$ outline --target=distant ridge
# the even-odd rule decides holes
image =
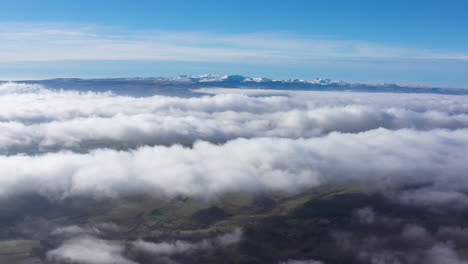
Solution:
[[[77,90],[86,91],[110,91],[120,94],[135,94],[144,96],[153,94],[174,95],[180,95],[186,93],[190,93],[191,89],[205,88],[209,87],[259,89],[288,90],[323,91],[377,92],[406,93],[430,93],[460,95],[464,95],[468,94],[468,89],[447,88],[433,87],[420,87],[396,84],[377,84],[349,83],[327,79],[316,78],[308,80],[302,79],[277,80],[261,77],[250,77],[239,75],[225,75],[205,74],[203,75],[181,75],[173,77],[143,77],[121,78],[90,79],[68,78],[60,78],[44,80],[39,80],[17,81],[15,82],[41,84],[51,89]],[[1,84],[6,81],[0,81]]]

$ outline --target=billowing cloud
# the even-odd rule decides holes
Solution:
[[[47,252],[47,260],[57,263],[68,263],[91,264],[135,264],[137,263],[122,256],[124,252],[124,247],[121,245],[89,236],[84,236],[78,237],[66,241],[57,248]]]
[[[67,152],[61,152],[32,156],[18,155],[0,156],[0,195],[37,192],[50,197],[66,197],[71,195],[114,196],[141,193],[169,195],[209,196],[231,191],[246,191],[271,190],[293,192],[327,183],[354,183],[373,190],[394,190],[412,184],[423,184],[438,192],[462,192],[468,188],[468,182],[461,177],[468,168],[465,159],[467,152],[468,130],[435,130],[423,132],[411,130],[396,130],[377,129],[356,134],[333,133],[324,137],[305,139],[256,138],[252,139],[236,139],[221,145],[197,141],[192,147],[170,146],[141,147],[130,151],[119,151],[108,149],[101,149],[82,154]],[[425,201],[411,200],[421,205]]]
[[[47,260],[53,263],[103,264],[136,264],[132,257],[144,255],[148,255],[157,262],[166,262],[175,263],[169,258],[173,255],[189,254],[198,251],[210,251],[216,249],[220,249],[238,244],[242,237],[242,229],[236,229],[231,232],[193,242],[180,240],[155,243],[146,241],[139,239],[126,246],[124,242],[106,240],[95,237],[102,233],[96,232],[97,228],[93,230],[77,226],[59,227],[51,233],[53,236],[62,235],[66,238],[58,247],[50,250],[46,254]]]
[[[78,195],[90,195],[94,197],[116,197],[143,193],[155,195],[184,195],[210,198],[229,191],[269,191],[296,192],[323,184],[338,183],[352,183],[374,191],[384,191],[386,196],[398,202],[429,207],[459,210],[468,207],[468,182],[462,177],[468,168],[466,161],[468,138],[468,106],[465,96],[378,94],[326,92],[303,92],[281,91],[285,96],[267,94],[263,91],[247,90],[227,90],[230,94],[217,94],[220,90],[209,90],[216,95],[189,98],[158,96],[142,97],[122,96],[106,93],[49,90],[37,85],[7,83],[0,86],[0,192],[3,196],[27,193],[38,193],[55,199]],[[418,184],[421,188],[406,188]],[[361,211],[361,217],[370,212]]]
[[[180,144],[189,145],[198,140],[221,143],[237,138],[274,137],[298,139],[322,136],[332,132],[357,133],[379,128],[396,129],[409,128],[419,130],[429,130],[441,128],[454,130],[468,127],[468,107],[464,96],[420,95],[409,95],[402,99],[400,95],[384,94],[362,94],[311,92],[289,92],[289,96],[267,96],[259,97],[240,94],[227,94],[190,98],[159,96],[138,98],[127,96],[117,96],[110,93],[81,93],[70,91],[52,91],[36,85],[6,83],[0,86],[0,111],[0,153],[6,154],[25,153],[38,153],[66,149],[78,151],[107,147],[125,149],[145,145],[165,145]],[[425,104],[421,104],[421,100],[425,100]]]

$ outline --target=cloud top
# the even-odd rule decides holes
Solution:
[[[445,129],[454,130],[468,128],[468,107],[465,96],[431,95],[427,94],[415,95],[351,93],[329,92],[282,92],[289,96],[270,95],[261,95],[268,91],[236,90],[227,90],[227,94],[187,98],[163,96],[137,97],[115,95],[109,92],[105,93],[50,90],[38,85],[8,83],[0,85],[0,127],[0,153],[7,155],[22,153],[33,154],[62,150],[85,151],[100,148],[113,148],[126,149],[146,145],[170,145],[177,144],[190,145],[199,140],[217,143],[222,143],[238,138],[275,137],[296,139],[323,136],[333,132],[350,133],[358,133],[380,128],[396,130],[405,128],[426,131],[437,129]],[[215,94],[217,90],[209,90]]]
[[[108,93],[50,90],[37,85],[8,83],[0,85],[0,138],[0,195],[5,196],[32,193],[37,193],[55,199],[81,195],[105,198],[146,193],[154,195],[184,195],[211,198],[230,191],[268,191],[297,192],[323,184],[352,183],[374,190],[381,190],[397,202],[443,208],[448,204],[452,210],[460,210],[468,206],[466,194],[468,184],[461,175],[468,169],[465,160],[468,142],[468,107],[465,96],[380,94],[325,92],[304,92],[282,91],[286,96],[264,94],[269,91],[241,90],[211,90],[214,95],[186,98],[162,96],[139,97],[123,96]],[[406,188],[416,184],[424,186],[416,189]]]

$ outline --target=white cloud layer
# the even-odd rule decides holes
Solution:
[[[422,132],[411,130],[394,131],[379,129],[357,134],[334,133],[324,137],[308,139],[297,139],[261,138],[232,140],[223,145],[216,145],[206,142],[196,142],[192,148],[185,148],[178,145],[170,146],[142,147],[132,151],[121,151],[102,149],[83,154],[67,152],[50,153],[37,156],[14,155],[10,156],[0,156],[0,194],[8,194],[38,192],[51,197],[64,197],[72,195],[113,196],[142,193],[153,194],[208,196],[230,191],[252,191],[265,190],[296,191],[326,183],[341,183],[352,182],[379,189],[397,188],[409,184],[429,184],[433,190],[440,192],[458,192],[461,198],[465,199],[463,192],[468,189],[468,182],[462,177],[468,168],[466,161],[468,138],[468,129],[451,131],[441,130]],[[420,203],[421,198],[411,202]],[[433,196],[427,196],[423,201]]]
[[[376,94],[325,92],[289,92],[287,96],[264,96],[260,97],[248,96],[251,92],[263,93],[259,91],[243,90],[228,90],[229,94],[188,98],[157,96],[138,98],[127,96],[117,96],[110,93],[81,93],[70,91],[51,91],[37,85],[7,83],[0,86],[0,153],[6,154],[25,153],[36,153],[66,149],[85,151],[89,149],[104,147],[115,147],[124,148],[148,145],[192,144],[197,140],[222,143],[236,138],[275,137],[298,139],[322,136],[332,132],[357,133],[379,128],[429,130],[441,128],[453,130],[468,127],[468,106],[465,96],[420,95]],[[216,90],[203,90],[207,92],[216,92]],[[243,92],[247,94],[234,94]]]
[[[7,83],[0,86],[0,195],[15,195],[25,193],[38,193],[55,199],[77,195],[89,195],[97,197],[114,197],[144,193],[152,195],[185,195],[209,198],[225,192],[270,190],[292,192],[329,183],[353,183],[374,190],[383,190],[388,197],[402,203],[459,210],[468,207],[468,182],[463,176],[468,167],[465,159],[468,153],[468,104],[465,96],[421,94],[377,94],[334,92],[305,92],[238,90],[226,90],[227,94],[219,94],[221,90],[202,90],[216,95],[187,98],[159,96],[145,97],[117,96],[110,93],[81,93],[74,91],[54,91],[35,85]],[[405,189],[415,184],[422,184],[423,188]]]

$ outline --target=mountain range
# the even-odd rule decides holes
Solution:
[[[430,93],[460,95],[468,94],[468,89],[447,88],[435,87],[424,87],[410,86],[398,84],[375,84],[353,83],[317,78],[309,80],[299,79],[277,80],[267,78],[259,77],[254,78],[240,75],[223,75],[205,74],[203,75],[181,75],[174,77],[144,77],[122,78],[89,79],[69,78],[62,78],[42,80],[34,80],[16,81],[23,83],[28,83],[41,84],[50,89],[78,90],[85,91],[111,91],[118,94],[127,94],[145,96],[156,94],[167,95],[183,95],[188,93],[192,95],[191,90],[194,89],[214,87],[221,88],[267,89],[278,90],[332,91],[371,92],[412,93]],[[7,81],[0,81],[1,84]]]

